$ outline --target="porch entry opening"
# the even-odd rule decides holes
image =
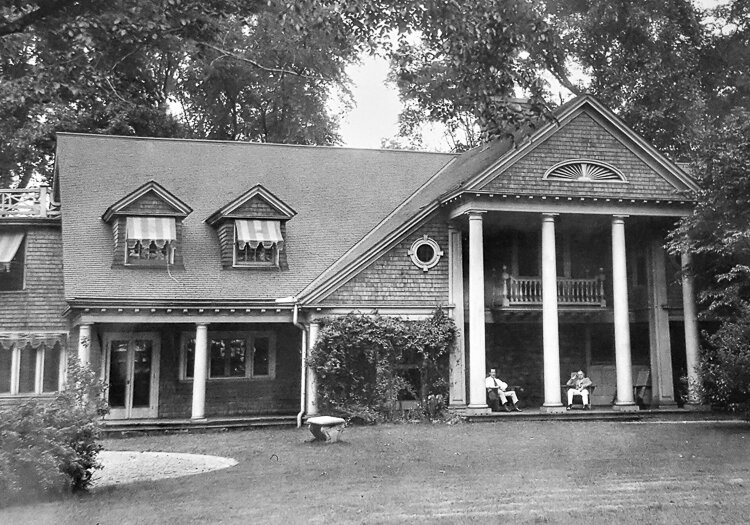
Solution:
[[[158,377],[160,346],[158,333],[117,334],[113,333],[106,336],[108,399],[110,406],[109,418],[114,419],[149,418],[158,416]]]

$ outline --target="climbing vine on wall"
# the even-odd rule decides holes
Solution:
[[[446,396],[448,387],[448,356],[456,337],[456,325],[439,307],[430,319],[422,321],[409,321],[396,317],[351,313],[345,316],[325,318],[317,340],[309,358],[309,364],[315,371],[318,382],[318,394],[323,409],[370,422],[390,420],[396,416],[400,397],[408,396],[420,401],[423,407],[428,395]],[[418,385],[405,374],[405,370],[418,370]]]

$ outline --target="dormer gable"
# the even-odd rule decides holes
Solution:
[[[228,219],[255,219],[260,220],[264,219],[286,221],[296,215],[296,211],[286,204],[263,186],[258,184],[236,199],[215,212],[205,220],[207,224],[214,226]]]
[[[288,269],[285,247],[286,231],[286,222],[297,214],[293,209],[260,184],[252,188],[208,217],[205,222],[216,229],[220,244],[222,264],[223,268]]]
[[[183,267],[182,239],[183,219],[192,212],[192,208],[153,180],[141,186],[110,206],[102,216],[102,220],[112,226],[114,250],[113,266],[138,267],[155,267],[170,266]]]
[[[102,216],[103,220],[109,224],[115,216],[157,216],[183,218],[192,213],[192,208],[156,182],[152,180],[141,186],[109,207]]]

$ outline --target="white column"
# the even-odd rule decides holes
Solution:
[[[485,312],[483,250],[483,212],[469,212],[469,219],[469,360],[469,409],[487,409],[485,379],[486,375],[485,352]]]
[[[78,354],[78,358],[81,364],[89,365],[91,356],[91,346],[92,324],[80,324],[79,329]]]
[[[688,253],[682,253],[681,257],[682,273],[682,289],[686,358],[686,362],[688,382],[688,404],[701,404],[699,392],[696,388],[700,381],[698,369],[699,333],[698,329],[692,269],[692,256]]]
[[[627,280],[626,249],[624,220],[626,216],[612,216],[612,243],[613,303],[617,392],[615,406],[625,410],[638,410],[637,406],[634,401],[629,324],[629,314]]]
[[[454,407],[466,405],[465,366],[465,348],[464,331],[465,327],[463,267],[462,252],[462,231],[449,224],[449,303],[453,304],[452,316],[456,324],[457,330],[456,339],[449,358],[449,404]]]
[[[558,214],[544,213],[542,217],[542,288],[543,310],[543,356],[544,378],[544,400],[543,407],[562,408],[560,380],[559,341],[556,254],[555,231],[555,218]]]
[[[318,414],[318,405],[317,401],[318,397],[317,392],[317,380],[314,369],[308,365],[306,376],[306,404],[305,411],[307,416],[313,416]],[[311,323],[309,327],[308,348],[308,357],[316,342],[320,327],[319,323]]]
[[[208,360],[208,347],[207,324],[197,324],[196,327],[193,380],[192,412],[191,419],[196,420],[201,420],[205,419],[205,405],[207,374]]]

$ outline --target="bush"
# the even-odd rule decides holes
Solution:
[[[707,337],[708,344],[702,351],[700,360],[701,394],[714,406],[724,409],[750,412],[750,319],[745,317],[723,322],[717,332]]]
[[[444,398],[448,390],[447,371],[448,356],[455,339],[456,329],[454,322],[439,308],[428,321],[409,322],[396,317],[370,316],[351,313],[345,316],[325,319],[318,338],[309,358],[309,364],[316,371],[320,401],[324,409],[365,422],[373,422],[394,419],[398,405],[399,396],[405,393],[418,400],[429,416],[436,415],[437,397]],[[419,370],[421,388],[418,393],[402,374],[403,365],[409,365]],[[434,396],[428,406],[427,400],[430,395]]]
[[[93,471],[101,467],[95,458],[102,447],[97,441],[100,437],[100,419],[107,409],[106,403],[102,398],[103,386],[91,369],[83,365],[74,357],[69,357],[66,389],[48,401],[34,399],[0,411],[0,506],[56,493],[84,490],[90,485]]]

